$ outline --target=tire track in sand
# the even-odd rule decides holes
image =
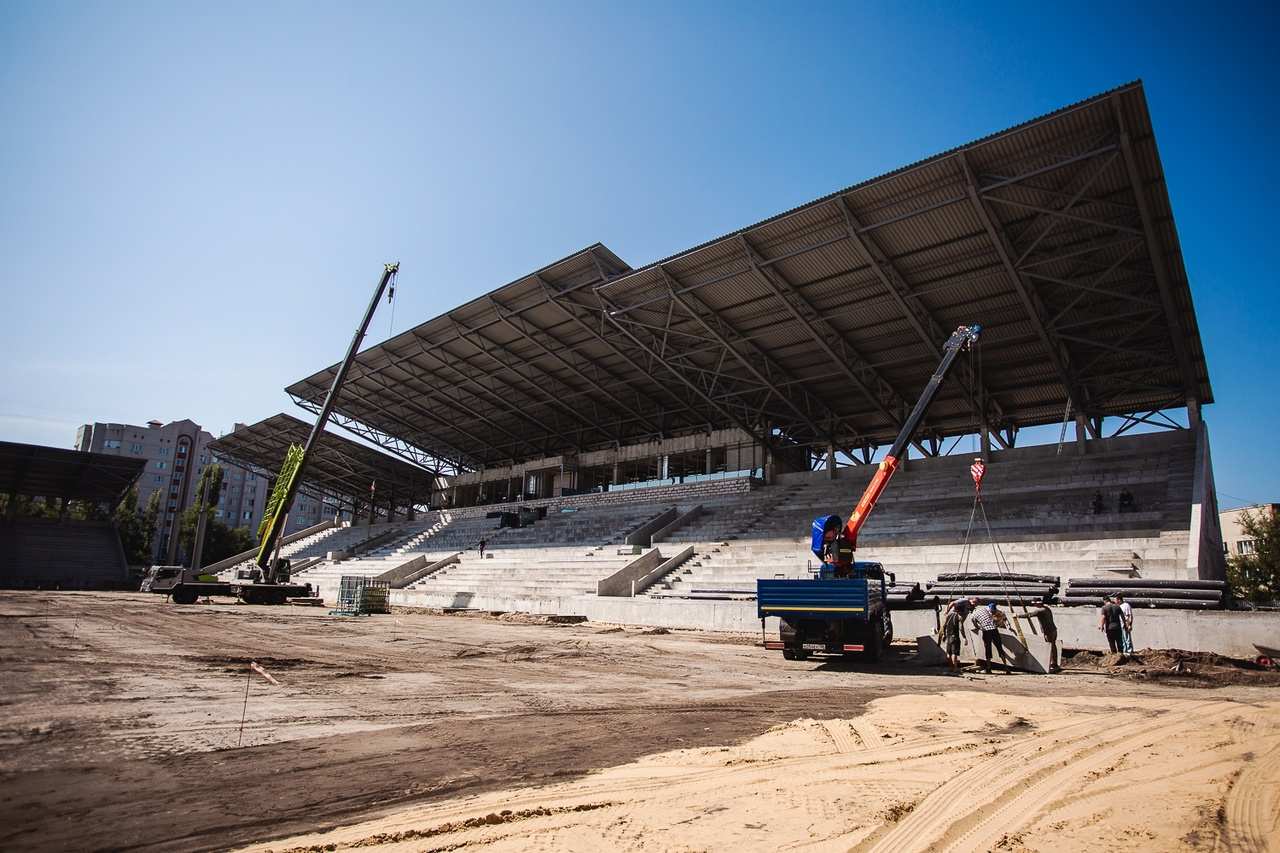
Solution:
[[[1225,804],[1226,825],[1222,833],[1220,848],[1243,853],[1263,853],[1280,850],[1280,742],[1247,764],[1233,785]]]
[[[1169,726],[1164,714],[1153,717],[1146,713],[1127,712],[1127,720],[1100,733],[1098,719],[1084,720],[1031,736],[995,752],[949,779],[921,800],[904,819],[881,833],[874,833],[853,849],[878,853],[904,853],[927,847],[945,848],[965,838],[997,812],[1006,814],[1015,800],[1023,810],[1022,795],[1061,768],[1064,776],[1075,775],[1079,761],[1105,750],[1109,759],[1116,742],[1142,739]],[[975,842],[955,849],[990,849],[998,839],[998,835],[985,845]],[[1034,816],[1024,810],[1010,819],[1019,825]],[[1205,703],[1186,713],[1193,713],[1210,704],[1236,708],[1232,703]],[[1001,834],[1015,828],[1009,822],[1000,823]]]
[[[990,804],[971,813],[950,827],[939,843],[944,849],[965,850],[993,849],[1003,835],[1031,824],[1053,802],[1083,778],[1102,771],[1122,756],[1142,746],[1152,733],[1158,731],[1165,737],[1176,737],[1177,733],[1237,711],[1238,706],[1228,701],[1200,705],[1180,715],[1173,725],[1161,718],[1141,720],[1131,725],[1107,732],[1100,738],[1106,741],[1082,749],[1063,762],[1034,762],[1036,769],[1023,780],[1022,784],[1008,791]]]

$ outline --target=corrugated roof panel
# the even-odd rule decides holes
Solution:
[[[599,244],[568,257],[360,355],[361,369],[416,388],[391,367],[394,359],[424,348],[449,362],[413,357],[432,383],[457,386],[430,390],[451,413],[464,406],[466,435],[424,421],[419,440],[446,434],[478,459],[523,452],[505,431],[518,433],[526,448],[623,439],[674,424],[734,425],[733,417],[761,406],[789,435],[808,435],[807,418],[842,412],[843,429],[890,438],[891,424],[860,392],[853,404],[836,384],[817,382],[829,369],[844,374],[829,352],[866,359],[871,384],[887,383],[897,406],[909,405],[931,372],[937,348],[955,324],[985,324],[983,376],[1012,424],[1045,422],[1068,395],[1041,338],[1058,338],[1097,415],[1148,404],[1161,393],[1176,401],[1183,389],[1172,359],[1175,334],[1187,339],[1202,399],[1211,399],[1193,308],[1140,84],[1133,84],[842,191],[633,272]],[[1180,329],[1170,330],[1163,312],[1150,328],[1125,339],[1135,315],[1123,305],[1161,304],[1146,240],[1133,240],[1137,219],[1133,181],[1117,152],[1119,103],[1153,212],[1156,240],[1166,258]],[[338,407],[386,422],[393,433],[415,417],[390,389],[359,383]],[[961,429],[969,403],[949,390],[929,417],[930,428]],[[324,394],[329,370],[290,387],[290,392],[313,399]],[[765,399],[753,371],[772,372],[789,399]],[[875,256],[873,265],[850,237],[846,209]],[[1139,383],[1126,378],[1144,359],[1163,363]],[[1139,355],[1100,346],[1122,340]],[[967,165],[974,177],[980,205],[971,198]],[[583,423],[608,413],[610,424]],[[626,388],[626,405],[609,388]],[[1022,294],[1038,306],[1033,317]],[[699,396],[714,386],[716,400]],[[763,277],[751,259],[763,258]]]

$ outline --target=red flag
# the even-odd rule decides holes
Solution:
[[[980,491],[982,478],[985,474],[985,465],[981,458],[975,459],[970,468],[970,472],[975,484],[975,490]]]

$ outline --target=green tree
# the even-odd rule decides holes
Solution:
[[[205,539],[200,561],[206,565],[253,547],[253,542],[248,532],[238,528],[232,528],[221,521],[212,517],[213,509],[218,503],[223,483],[224,473],[220,465],[210,464],[202,470],[196,489],[196,502],[184,512],[180,520],[180,544],[188,556],[194,553],[195,536],[201,512],[207,513]]]
[[[153,557],[156,537],[161,508],[161,490],[157,489],[152,492],[142,514],[143,520],[143,527],[146,533],[146,545],[145,552],[147,556],[143,564],[150,564]]]
[[[1243,530],[1254,542],[1253,554],[1233,555],[1228,559],[1227,580],[1235,596],[1259,604],[1271,603],[1280,599],[1280,516],[1267,508],[1258,513],[1242,512],[1240,523]]]
[[[115,511],[112,520],[120,539],[127,563],[131,565],[146,565],[149,561],[149,537],[144,527],[143,517],[138,507],[139,499],[137,487],[133,485],[127,492]]]

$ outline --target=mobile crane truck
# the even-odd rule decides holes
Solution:
[[[315,448],[330,418],[338,396],[383,294],[391,286],[388,302],[394,294],[394,283],[399,267],[399,263],[387,263],[360,324],[339,367],[304,447],[290,451],[280,472],[284,487],[258,548],[255,568],[234,581],[222,581],[202,571],[200,566],[152,566],[144,580],[140,591],[167,595],[176,604],[193,604],[203,596],[235,596],[250,604],[282,605],[287,599],[312,596],[310,584],[290,583],[290,563],[278,555],[279,545],[291,507]]]
[[[757,611],[763,627],[768,616],[780,616],[780,640],[765,640],[765,649],[781,650],[787,660],[804,660],[811,652],[847,656],[860,653],[865,661],[877,662],[894,635],[887,597],[887,588],[894,580],[879,563],[853,560],[859,533],[896,470],[905,451],[959,352],[972,346],[978,340],[981,326],[959,326],[946,342],[941,361],[847,521],[834,514],[817,517],[811,525],[811,551],[823,562],[814,579],[757,579]]]

